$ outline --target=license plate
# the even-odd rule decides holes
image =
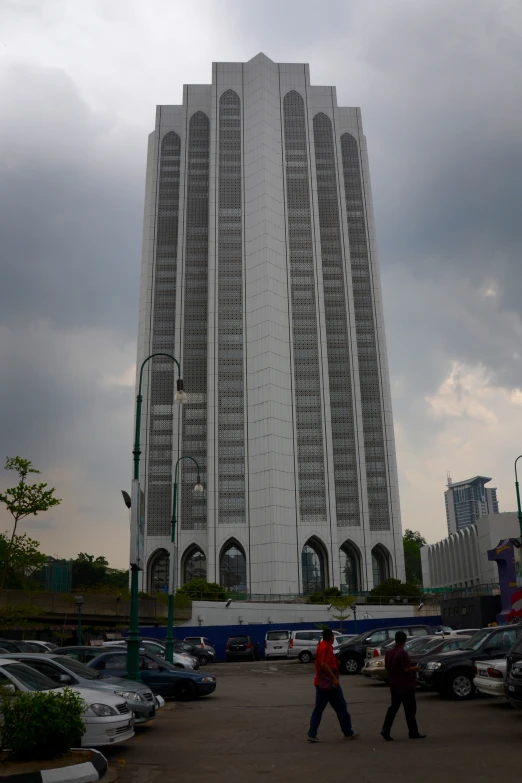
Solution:
[[[277,645],[273,648],[276,649],[282,649],[282,646],[281,645],[277,646]]]
[[[511,685],[508,685],[508,689],[510,692],[514,692],[515,691],[515,687]]]

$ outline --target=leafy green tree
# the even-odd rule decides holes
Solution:
[[[4,563],[7,558],[7,553],[10,547],[10,553],[5,582],[6,589],[25,589],[31,585],[28,581],[29,577],[34,575],[46,562],[47,558],[39,549],[39,543],[26,535],[16,535],[11,543],[9,536],[0,533],[0,563]]]
[[[195,578],[186,583],[176,591],[176,595],[185,595],[194,600],[200,600],[223,601],[228,599],[228,592],[224,587],[216,583],[208,582],[204,579],[200,578]]]
[[[330,616],[339,621],[339,629],[342,634],[342,624],[352,613],[352,606],[356,599],[352,596],[332,597],[331,603],[333,611]]]
[[[427,543],[424,537],[417,531],[406,529],[403,536],[404,556],[405,560],[406,582],[416,583],[422,586],[422,573],[420,548]]]
[[[8,604],[0,607],[0,632],[10,628],[23,629],[29,629],[36,626],[34,619],[43,613],[43,609],[39,607],[28,604],[22,604],[10,605]]]
[[[31,515],[37,516],[40,512],[44,512],[61,503],[61,499],[54,496],[55,488],[48,488],[48,484],[43,482],[28,485],[27,480],[29,474],[39,474],[40,471],[32,467],[32,462],[17,456],[7,458],[4,466],[5,470],[11,470],[18,473],[19,480],[16,486],[6,489],[5,493],[0,493],[0,502],[4,504],[7,510],[13,517],[13,529],[9,544],[5,552],[2,573],[0,581],[0,591],[3,589],[9,566],[13,545],[17,531],[18,522]]]

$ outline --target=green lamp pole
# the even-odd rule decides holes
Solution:
[[[130,563],[131,577],[129,632],[127,643],[127,678],[140,681],[139,666],[140,635],[139,630],[139,581],[138,576],[140,568],[136,551],[131,553],[131,560],[135,561]],[[135,438],[133,451],[134,461],[134,484],[138,485],[139,477],[141,413],[143,399],[142,394],[142,384],[144,367],[152,358],[162,356],[174,361],[178,369],[177,390],[175,396],[175,400],[180,403],[187,402],[187,397],[183,388],[180,364],[170,353],[153,353],[144,359],[140,367],[138,394],[136,400]],[[131,542],[133,533],[137,537],[140,511],[139,493],[136,493],[131,509]]]
[[[517,464],[518,460],[522,458],[522,455],[519,455],[515,461],[514,465],[515,473],[515,482],[517,499],[518,517],[521,539],[522,537],[522,513],[519,484],[517,473]]]
[[[82,626],[82,608],[84,600],[82,596],[76,596],[75,599],[78,615],[78,634],[77,632],[78,640],[78,644],[80,647],[83,643]]]
[[[178,458],[175,467],[175,478],[173,488],[173,501],[171,531],[172,551],[172,562],[169,588],[168,611],[168,616],[166,642],[165,659],[172,664],[173,660],[174,646],[174,636],[173,632],[174,622],[174,597],[175,587],[174,580],[175,570],[174,565],[176,556],[175,545],[177,514],[178,466],[181,461],[187,459],[195,463],[197,470],[197,482],[194,488],[194,492],[198,494],[203,493],[204,489],[200,480],[200,467],[196,459],[188,455],[183,455]]]

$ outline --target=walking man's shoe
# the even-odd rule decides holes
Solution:
[[[380,731],[381,735],[385,741],[393,741],[393,739],[390,734],[384,731]]]
[[[423,739],[427,737],[427,735],[425,734],[420,734],[412,736],[408,737],[411,739]]]
[[[306,738],[309,743],[317,743],[319,740],[317,736],[314,737],[306,735],[308,736]]]
[[[360,738],[360,732],[357,732],[353,730],[352,729],[352,733],[343,735],[345,740],[354,740]]]

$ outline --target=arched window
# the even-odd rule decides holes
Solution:
[[[247,590],[246,564],[246,557],[244,551],[237,542],[231,541],[223,548],[220,560],[220,584],[230,590],[234,590],[239,592],[243,592]]]
[[[350,542],[345,542],[340,549],[339,558],[340,556],[340,577],[341,589],[343,592],[354,593],[361,590],[360,565],[360,556],[356,547]]]
[[[314,539],[310,539],[304,546],[302,550],[302,566],[303,594],[308,595],[325,589],[326,585],[326,558],[322,547],[320,543]]]
[[[378,544],[372,550],[372,564],[374,588],[390,577],[390,562],[388,552],[382,545]]]
[[[159,549],[151,557],[149,561],[149,592],[156,593],[168,592],[169,584],[169,553],[164,549]]]
[[[191,547],[185,555],[183,569],[183,583],[198,578],[207,580],[207,564],[206,557],[202,550],[197,547]]]

